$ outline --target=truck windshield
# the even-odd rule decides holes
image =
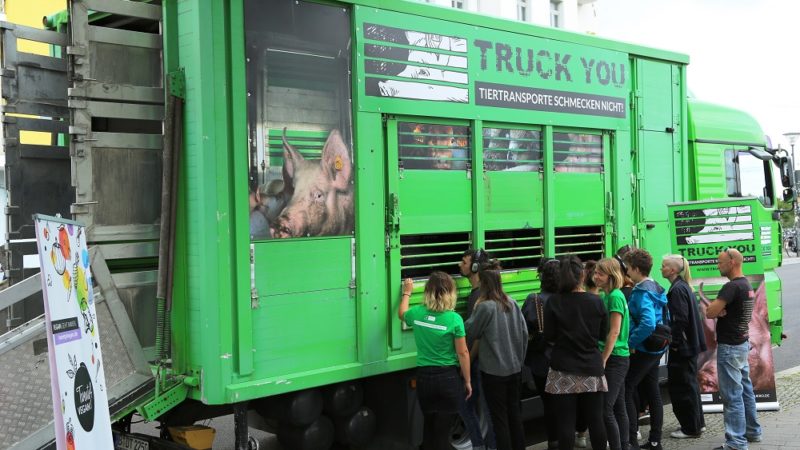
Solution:
[[[732,161],[734,163],[728,165],[729,170],[735,168],[735,183],[729,183],[728,192],[729,196],[750,196],[758,198],[765,206],[772,206],[772,192],[773,190],[768,178],[768,167],[765,167],[765,162],[746,152],[742,151],[738,151]],[[733,178],[734,173],[728,173],[729,179],[731,182]]]

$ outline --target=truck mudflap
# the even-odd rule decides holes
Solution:
[[[0,441],[12,449],[31,449],[44,448],[54,443],[53,411],[44,316],[40,316],[0,337],[0,367],[4,368],[0,375]],[[105,374],[109,393],[109,407],[113,421],[132,412],[137,406],[150,399],[154,390],[154,380],[128,315],[100,250],[94,247],[91,251],[93,275],[98,287],[95,291],[96,308],[103,352],[106,358]],[[27,287],[39,279],[38,273],[31,282],[15,285],[0,294],[0,305],[12,301],[16,292],[27,294]]]

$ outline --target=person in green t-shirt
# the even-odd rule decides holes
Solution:
[[[604,418],[609,445],[611,450],[629,450],[628,426],[629,426],[625,403],[625,378],[628,371],[630,352],[628,346],[628,342],[630,322],[626,298],[620,289],[625,283],[620,264],[615,258],[604,258],[597,262],[593,277],[595,283],[600,289],[600,294],[609,315],[609,329],[604,340],[599,341],[598,345],[602,353],[608,390],[605,397],[604,412]]]
[[[402,294],[398,311],[399,318],[412,328],[417,348],[417,395],[424,418],[422,450],[437,450],[450,448],[449,436],[451,427],[458,414],[459,408],[466,391],[466,398],[470,398],[472,391],[470,376],[470,359],[465,337],[464,321],[454,310],[457,295],[454,281],[447,273],[436,271],[431,274],[425,285],[422,304],[409,308],[409,301],[413,288],[413,281],[409,277],[402,282]],[[460,365],[461,376],[457,373]]]

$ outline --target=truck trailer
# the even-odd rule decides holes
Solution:
[[[781,283],[774,270],[782,261],[778,200],[794,201],[792,163],[785,151],[772,149],[756,121],[747,113],[689,98],[687,86],[688,55],[407,1],[349,0],[338,1],[262,0],[136,2],[121,0],[72,0],[66,10],[45,17],[46,30],[2,23],[2,94],[11,288],[0,294],[0,309],[14,305],[22,323],[0,337],[0,360],[15,396],[0,396],[0,438],[12,448],[45,448],[55,442],[37,268],[24,264],[37,252],[31,214],[62,215],[86,224],[112,417],[120,437],[158,447],[163,442],[129,434],[133,413],[168,427],[234,413],[237,450],[255,446],[247,427],[275,431],[286,448],[328,448],[335,441],[354,447],[416,448],[421,438],[421,418],[414,391],[415,346],[412,331],[396,319],[403,277],[416,280],[411,304],[420,303],[423,280],[435,269],[453,274],[459,289],[458,312],[464,312],[470,283],[457,270],[466,249],[483,248],[501,261],[504,288],[518,303],[540,287],[535,270],[541,258],[575,254],[585,260],[607,257],[625,245],[644,248],[656,256],[680,252],[691,262],[696,280],[712,295],[722,282],[709,263],[723,249],[736,246],[745,256],[745,274],[765,291],[772,342],[779,345],[782,331]],[[528,388],[522,405],[526,418],[542,415],[536,391]],[[49,57],[17,51],[22,40],[49,44]],[[31,144],[19,138],[26,131],[49,133],[49,145]],[[455,448],[471,448],[467,435],[455,433]]]

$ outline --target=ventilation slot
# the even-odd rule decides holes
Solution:
[[[598,260],[604,256],[604,234],[602,226],[586,226],[584,227],[568,227],[556,228],[555,246],[556,256],[568,254],[575,254],[584,261],[591,260]]]
[[[513,269],[532,268],[537,266],[539,261],[543,255],[543,239],[541,229],[522,229],[518,230],[507,230],[487,231],[485,235],[485,240],[486,250],[495,258],[499,259],[503,269]]]
[[[466,249],[470,248],[470,237],[468,233],[458,233],[428,234],[401,236],[401,277],[419,278],[428,277],[433,270],[440,270],[453,275],[458,274],[458,265]]]

